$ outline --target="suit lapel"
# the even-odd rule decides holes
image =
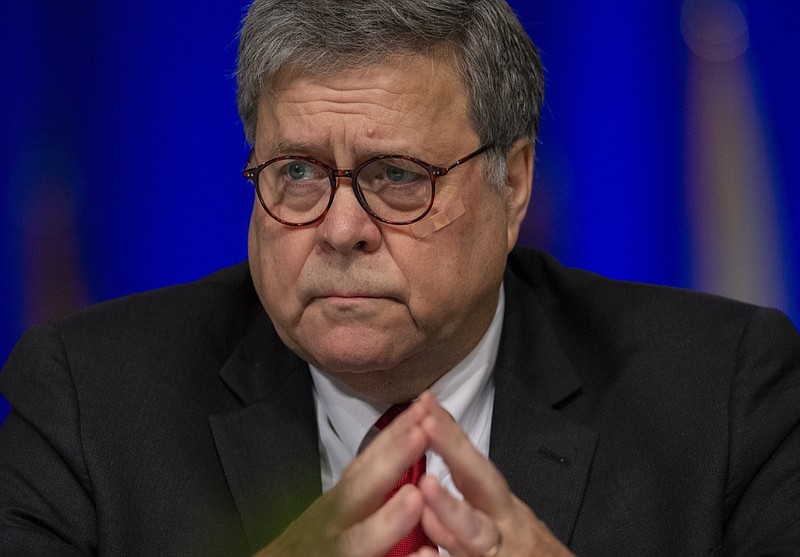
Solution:
[[[509,273],[505,283],[507,299],[503,333],[495,373],[495,399],[492,427],[490,456],[508,481],[512,491],[536,513],[561,540],[568,542],[578,514],[597,440],[596,434],[586,426],[570,420],[559,411],[580,397],[581,383],[560,343],[556,332],[538,300],[529,293],[531,288]]]
[[[240,409],[212,416],[209,420],[220,460],[253,552],[265,546],[321,494],[318,441],[311,381],[307,366],[281,343],[263,310],[258,309],[244,338],[220,373],[223,379],[245,405]]]

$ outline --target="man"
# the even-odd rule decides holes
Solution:
[[[800,550],[800,337],[779,313],[697,294],[611,281],[561,266],[542,253],[513,248],[530,198],[535,137],[542,98],[542,70],[531,42],[503,0],[255,0],[243,25],[238,73],[240,113],[253,150],[244,175],[257,187],[249,237],[249,264],[224,270],[198,282],[104,304],[25,334],[0,376],[3,392],[14,408],[0,434],[0,555],[436,555],[441,550],[458,556],[725,555],[790,555]],[[426,475],[399,481],[424,466]]]

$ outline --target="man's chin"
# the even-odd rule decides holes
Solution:
[[[393,358],[387,358],[385,354],[376,354],[372,351],[368,353],[363,353],[356,351],[349,351],[344,354],[334,354],[327,352],[320,354],[311,354],[310,360],[316,367],[325,372],[333,374],[362,374],[374,372],[386,372],[396,367],[399,362]]]

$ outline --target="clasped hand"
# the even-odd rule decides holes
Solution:
[[[474,447],[459,426],[430,393],[425,393],[379,434],[374,440],[348,467],[337,484],[317,500],[257,557],[312,556],[381,557],[420,521],[429,538],[454,556],[531,557],[567,557],[572,555],[526,505],[510,491],[507,483],[495,466]],[[418,486],[406,485],[384,504],[384,496],[408,467],[429,448],[440,455],[449,468],[454,482],[465,499],[457,500],[434,477],[424,476]],[[434,557],[439,553],[430,547],[416,552],[415,557]]]

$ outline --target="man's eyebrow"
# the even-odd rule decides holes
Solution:
[[[271,146],[266,154],[267,160],[276,157],[286,155],[300,155],[316,157],[320,157],[329,149],[329,145],[322,143],[317,143],[301,142],[285,140],[280,140]]]

